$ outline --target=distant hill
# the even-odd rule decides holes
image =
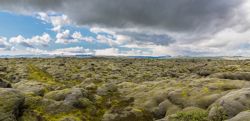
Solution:
[[[171,56],[166,55],[168,56],[97,56],[90,54],[86,54],[70,55],[53,55],[45,54],[41,54],[39,55],[0,55],[0,58],[49,58],[64,57],[71,57],[82,58],[97,57],[119,57],[134,58],[143,58],[147,59],[145,58],[150,59],[162,59],[171,58]]]

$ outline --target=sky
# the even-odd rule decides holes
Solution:
[[[0,55],[25,55],[23,54],[36,55],[46,54],[55,55],[79,55],[84,54],[112,56],[164,56],[168,55],[173,56],[250,56],[250,0],[0,0]]]

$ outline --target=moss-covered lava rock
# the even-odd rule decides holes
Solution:
[[[0,88],[0,120],[3,121],[15,121],[17,120],[19,115],[22,112],[20,112],[25,99],[25,97],[18,91],[14,89]]]

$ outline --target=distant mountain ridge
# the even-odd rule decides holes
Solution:
[[[106,56],[104,55],[102,56],[90,54],[85,54],[69,55],[58,55],[42,54],[37,55],[29,54],[24,55],[26,54],[22,55],[0,55],[0,58],[48,58],[63,57],[73,57],[82,58],[97,57],[121,57],[134,58],[138,58],[159,59],[170,58],[173,57],[168,55],[162,56],[124,56],[126,55],[122,56]]]
[[[68,55],[48,54],[36,54],[38,55],[32,54],[25,54],[21,55],[0,55],[0,58],[50,58],[65,57],[69,57],[84,58],[99,57],[114,58],[118,57],[117,58],[121,57],[122,58],[130,58],[147,59],[162,59],[179,58],[187,59],[198,58],[215,59],[233,60],[249,60],[250,58],[250,57],[240,56],[219,56],[211,57],[213,56],[205,57],[201,57],[183,56],[172,56],[168,55],[160,56],[150,56],[146,55],[138,56],[125,56],[127,55],[113,56],[98,55],[90,54],[84,54]]]

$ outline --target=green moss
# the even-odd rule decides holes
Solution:
[[[207,117],[208,115],[209,114],[205,111],[193,110],[195,111],[183,112],[177,112],[175,117],[174,117],[173,121],[208,121]]]
[[[222,82],[215,83],[215,86],[219,88],[220,90],[225,91],[229,90],[238,89],[237,85],[233,83],[231,83],[220,81]]]
[[[71,66],[70,70],[71,68],[71,72],[76,73],[78,73],[80,71],[80,67],[72,66]]]
[[[186,89],[182,90],[182,94],[181,92],[182,97],[188,97],[188,91],[189,90]]]
[[[60,90],[52,91],[48,93],[44,96],[45,98],[52,99],[56,101],[61,101],[65,99],[65,96],[69,94],[70,92],[71,94],[71,89],[62,89],[64,90]]]
[[[21,116],[19,120],[22,121],[40,121],[38,120],[47,121],[62,121],[64,119],[73,119],[75,121],[83,121],[84,119],[82,118],[83,112],[76,110],[69,113],[61,113],[52,115],[45,112],[39,112],[36,110],[32,110],[34,111],[25,111],[22,116]]]
[[[250,63],[247,61],[236,61],[214,60],[207,61],[207,59],[171,59],[167,60],[147,59],[123,59],[117,58],[115,59],[99,58],[79,59],[73,58],[58,58],[54,59],[21,59],[5,60],[1,61],[1,65],[8,65],[9,72],[1,78],[17,81],[24,79],[33,82],[38,82],[46,85],[45,95],[37,96],[30,93],[26,93],[26,98],[23,119],[30,120],[35,120],[35,118],[40,118],[43,120],[63,120],[69,119],[76,120],[97,121],[101,120],[105,112],[122,111],[128,107],[143,107],[148,102],[153,102],[152,106],[157,106],[164,100],[151,101],[154,97],[152,96],[164,93],[163,99],[167,98],[169,92],[176,91],[176,95],[173,95],[174,99],[173,103],[177,102],[182,108],[193,105],[206,109],[220,96],[213,95],[230,90],[243,87],[249,84],[247,80],[250,74],[240,72],[250,72]],[[83,98],[77,98],[76,104],[81,106],[75,106],[64,104],[64,94],[70,89],[75,87],[82,88],[86,88],[87,95]],[[108,83],[120,85],[117,92],[112,90],[104,95],[96,96],[99,87]],[[199,120],[198,117],[203,117],[201,113],[194,114],[190,112],[179,112],[177,116],[180,120],[184,119],[193,120]],[[171,115],[182,109],[176,105],[167,108],[167,115]],[[122,101],[124,97],[135,97],[134,104]],[[143,109],[138,110],[134,108],[134,112],[144,115]],[[87,85],[94,83],[96,87],[87,89]],[[215,75],[220,73],[225,74],[220,79]],[[125,81],[135,83],[122,85]],[[234,83],[227,79],[233,79]],[[62,92],[56,91],[54,90],[63,90]],[[240,79],[245,81],[235,80]],[[224,115],[219,113],[219,116]],[[24,87],[28,86],[24,84]]]
[[[76,111],[72,111],[71,113],[62,113],[54,115],[46,115],[45,113],[44,118],[46,121],[61,121],[66,118],[70,118],[75,120],[76,121],[82,121],[83,119],[82,118],[83,112],[78,110],[74,110]]]
[[[67,87],[65,88],[68,88],[78,85],[83,81],[81,80],[67,80],[62,83]]]
[[[25,105],[29,107],[27,108],[37,108],[37,107],[39,103],[42,99],[42,97],[34,95],[35,94],[26,94],[25,97]]]
[[[33,119],[37,118],[41,119],[45,121],[60,121],[68,117],[70,117],[74,119],[76,121],[81,121],[83,120],[82,117],[84,114],[84,112],[80,110],[76,109],[69,112],[65,112],[49,113],[46,110],[46,105],[44,105],[39,101],[36,100],[38,99],[34,99],[31,101],[30,99],[29,102],[34,102],[34,104],[29,103],[24,111],[24,112],[20,119],[23,119],[20,121],[36,121],[31,119]]]
[[[86,76],[86,78],[90,78],[94,75],[92,73],[88,73],[84,76]]]
[[[31,80],[33,80],[48,84],[53,86],[57,86],[64,87],[64,84],[58,82],[48,73],[42,70],[35,66],[30,64],[27,68],[28,68],[28,78]]]
[[[43,81],[53,81],[54,80],[52,76],[38,68],[33,65],[29,65],[28,67],[29,75],[30,80],[31,79]]]
[[[205,87],[203,87],[202,92],[203,93],[207,94],[211,92],[210,91],[209,88]]]
[[[227,115],[223,108],[224,107],[218,106],[220,105],[215,105],[213,110],[215,111],[215,115],[214,115],[211,117],[210,118],[211,121],[223,121],[227,119]]]
[[[39,116],[39,115],[35,113],[37,112],[30,111],[27,111],[23,112],[22,116],[17,120],[20,121],[38,121],[40,117]]]

